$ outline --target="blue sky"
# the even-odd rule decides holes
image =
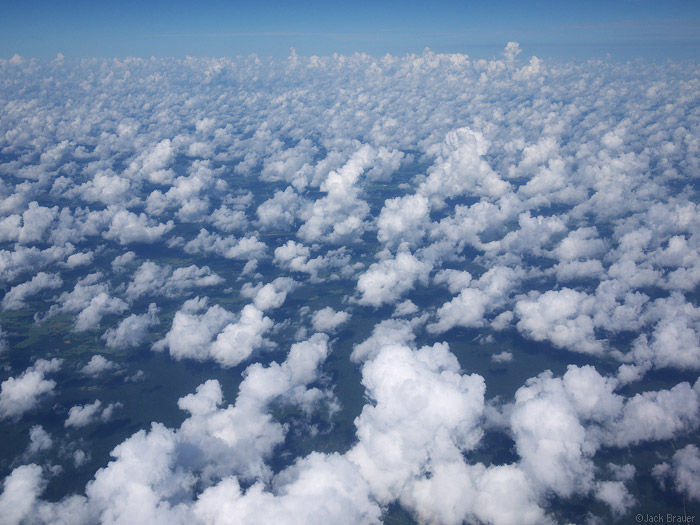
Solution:
[[[266,0],[247,2],[126,1],[106,2],[58,0],[3,2],[0,26],[0,56],[7,58],[15,54],[49,59],[60,52],[69,57],[106,56],[230,56],[251,54],[286,56],[292,46],[303,55],[364,52],[375,55],[417,53],[428,47],[439,52],[461,52],[476,56],[493,56],[510,40],[518,41],[527,53],[561,58],[611,55],[624,59],[640,56],[652,58],[697,58],[700,54],[700,2],[631,0],[608,2],[594,1],[573,3],[544,0],[529,2],[506,0],[495,2],[398,2],[386,1],[341,3],[313,1],[285,2]]]

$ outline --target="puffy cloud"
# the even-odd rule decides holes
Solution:
[[[65,264],[69,268],[75,268],[80,266],[84,266],[92,263],[94,256],[93,252],[87,251],[89,252],[85,252],[77,253],[73,254],[68,257]]]
[[[502,180],[482,158],[488,150],[489,142],[482,134],[465,127],[450,131],[445,137],[444,142],[436,144],[428,149],[428,153],[437,156],[437,161],[428,171],[428,176],[418,189],[420,193],[431,199],[434,204],[441,205],[445,199],[456,197],[469,192],[473,194],[490,198],[498,198],[507,192],[510,188],[510,184]]]
[[[604,346],[603,342],[596,339],[593,320],[590,315],[594,312],[595,300],[586,294],[567,288],[556,291],[551,290],[540,295],[534,292],[529,298],[519,300],[516,304],[514,311],[519,318],[517,325],[518,330],[538,341],[548,340],[557,347],[572,348],[586,353],[599,354],[603,352]]]
[[[267,413],[269,404],[275,400],[299,404],[307,411],[325,396],[320,390],[305,387],[318,378],[319,366],[328,356],[327,336],[317,334],[292,346],[286,360],[266,367],[257,364],[249,367],[241,384],[235,404],[223,406],[223,393],[218,381],[210,380],[199,386],[195,392],[180,399],[178,405],[190,414],[179,428],[174,430],[157,423],[152,424],[148,431],[140,430],[112,450],[113,461],[98,471],[86,488],[85,496],[71,496],[57,503],[42,502],[34,506],[35,517],[45,521],[70,518],[72,522],[86,523],[106,520],[138,522],[145,519],[156,524],[164,520],[177,523],[228,522],[241,516],[226,512],[232,508],[254,521],[270,516],[279,516],[283,508],[287,517],[289,505],[301,512],[300,518],[335,517],[336,513],[347,514],[349,519],[368,517],[376,522],[382,511],[369,496],[364,482],[355,466],[339,455],[313,454],[279,473],[273,481],[271,493],[262,484],[269,480],[270,472],[264,461],[284,438],[286,429]],[[238,479],[259,481],[250,485],[243,495]],[[318,506],[318,496],[326,497],[326,506]],[[22,509],[21,520],[30,510]]]
[[[185,252],[190,254],[203,253],[215,253],[228,259],[253,259],[262,257],[267,250],[267,246],[254,235],[237,239],[232,236],[222,237],[216,234],[212,234],[203,228],[198,235],[198,236],[187,243],[184,248]]]
[[[695,501],[700,500],[700,486],[698,483],[700,480],[700,452],[696,446],[691,444],[675,452],[672,458],[671,464],[667,463],[662,463],[656,466],[652,469],[652,473],[660,482],[665,489],[665,477],[671,477],[674,483],[675,489],[689,499]]]
[[[392,344],[407,344],[413,341],[416,337],[413,329],[415,324],[407,320],[396,320],[392,319],[382,321],[375,326],[370,337],[361,343],[355,345],[351,357],[352,360],[358,362],[367,359],[374,359],[384,346]]]
[[[619,517],[627,514],[632,507],[636,504],[636,500],[629,492],[623,483],[619,481],[607,481],[598,483],[595,493],[596,498],[607,504],[610,508],[614,516]]]
[[[373,161],[376,157],[376,151],[368,145],[364,145],[353,153],[345,165],[337,171],[331,171],[320,186],[320,190],[327,195],[317,200],[310,206],[303,210],[301,215],[304,221],[297,233],[300,238],[306,242],[317,241],[322,239],[328,242],[337,243],[355,239],[361,235],[366,227],[364,219],[370,211],[367,203],[359,198],[359,190],[356,185],[361,175]]]
[[[697,428],[700,424],[700,397],[696,389],[692,388],[688,383],[680,383],[669,390],[651,391],[638,394],[626,401],[622,410],[618,417],[601,431],[600,439],[607,444],[618,446],[623,446],[648,441],[654,441],[668,439]]]
[[[245,360],[258,348],[264,344],[263,334],[269,330],[274,324],[269,318],[264,316],[263,312],[253,305],[246,305],[243,309],[237,322],[229,324],[219,333],[216,339],[210,346],[210,356],[225,367],[235,366]]]
[[[257,483],[243,492],[237,479],[232,477],[204,491],[194,505],[194,513],[201,522],[220,524],[227,524],[251,522],[281,522],[295,524],[331,522],[341,524],[366,523],[380,523],[382,509],[369,497],[366,481],[360,476],[356,466],[345,458],[337,454],[325,455],[313,453],[282,472],[276,480],[274,493],[266,492],[262,484]]]
[[[27,455],[32,456],[44,451],[49,450],[53,445],[53,441],[50,436],[41,425],[34,425],[30,430],[29,434],[30,438],[30,442],[27,449]]]
[[[97,377],[107,372],[119,370],[120,366],[100,355],[97,354],[92,356],[89,362],[79,370],[83,375],[91,377]]]
[[[144,314],[132,314],[121,321],[116,327],[108,329],[102,336],[108,347],[121,349],[137,347],[145,342],[148,338],[149,332],[149,328],[156,326],[159,322],[157,315],[159,310],[155,303],[151,303],[148,308],[148,312]],[[95,358],[101,356],[93,356]]]
[[[359,262],[352,264],[346,248],[342,247],[336,250],[329,250],[326,254],[311,258],[311,250],[308,246],[289,239],[283,246],[274,249],[274,260],[280,267],[294,271],[309,274],[311,282],[319,281],[319,273],[336,269],[342,276],[347,277],[353,274],[357,269],[362,268],[363,264]],[[329,278],[337,278],[337,274],[331,274]]]
[[[471,281],[471,276],[466,272],[460,272],[452,270],[444,270],[436,275],[435,279],[439,282],[447,282],[451,290],[465,283],[471,285],[462,289],[458,295],[450,301],[442,305],[436,312],[437,322],[427,325],[426,329],[432,333],[442,333],[457,326],[470,327],[479,327],[485,325],[485,314],[504,303],[510,291],[522,276],[521,268],[514,269],[498,265],[485,272],[477,281]]]
[[[350,317],[349,313],[342,311],[337,312],[330,307],[326,307],[320,310],[319,310],[312,315],[312,326],[315,331],[333,333],[341,325],[348,321]]]
[[[438,321],[426,327],[429,332],[436,333],[442,333],[456,326],[473,327],[478,327],[484,325],[484,316],[489,299],[487,295],[480,290],[472,288],[464,288],[457,297],[441,306],[437,311]]]
[[[444,269],[437,272],[432,280],[436,284],[447,284],[448,288],[451,293],[456,294],[471,284],[472,277],[470,272],[451,269]]]
[[[175,152],[170,139],[164,139],[154,146],[145,151],[140,154],[129,164],[127,172],[130,177],[137,178],[143,177],[152,182],[161,184],[170,182],[175,174],[169,167],[175,156]]]
[[[507,363],[513,361],[513,353],[506,351],[504,351],[497,354],[492,355],[491,358],[492,362],[499,364],[503,363]]]
[[[3,491],[0,495],[0,520],[9,525],[18,525],[23,522],[33,508],[38,497],[43,491],[45,481],[42,476],[42,468],[34,463],[15,468],[3,482]]]
[[[208,266],[200,267],[193,265],[173,269],[169,266],[162,266],[150,261],[145,261],[136,271],[126,289],[126,297],[133,301],[144,295],[160,295],[168,297],[177,297],[182,295],[192,288],[215,286],[224,282],[223,278],[210,270]]]
[[[19,376],[10,378],[2,382],[0,393],[0,419],[18,419],[26,412],[35,408],[44,397],[52,393],[56,385],[56,381],[45,379],[45,375],[57,371],[62,364],[62,360],[55,358],[49,361],[42,359],[37,360],[35,364],[27,369]]]
[[[98,420],[106,421],[110,419],[114,410],[122,406],[122,403],[112,403],[103,409],[101,400],[97,400],[91,404],[72,406],[68,413],[68,417],[63,425],[67,428],[72,427],[80,428],[93,423]]]
[[[256,213],[260,224],[267,229],[280,229],[285,230],[292,226],[296,220],[305,202],[294,190],[291,186],[282,191],[275,192],[274,196],[263,203],[257,208]]]
[[[22,226],[15,229],[16,235],[13,240],[17,240],[20,244],[34,244],[42,241],[46,235],[48,229],[56,218],[58,214],[58,206],[52,208],[44,207],[34,201],[29,203],[28,207],[22,214]]]
[[[153,348],[157,350],[169,349],[170,355],[176,359],[190,358],[202,361],[212,359],[225,367],[235,366],[248,358],[253,351],[265,344],[264,333],[271,329],[274,323],[252,304],[246,305],[242,310],[239,316],[235,316],[217,305],[211,307],[203,314],[196,313],[206,307],[207,301],[198,298],[185,302],[181,310],[176,313],[169,331],[163,339],[154,344]]]
[[[121,313],[128,309],[128,305],[123,300],[110,296],[110,287],[108,282],[100,282],[105,278],[101,272],[96,272],[78,280],[72,291],[62,293],[58,298],[58,303],[51,306],[44,319],[39,316],[39,320],[47,319],[61,313],[77,313],[74,329],[78,331],[84,331],[94,329],[98,327],[104,315]]]
[[[79,195],[84,201],[91,202],[99,202],[107,205],[127,203],[132,197],[131,181],[114,173],[110,170],[103,170],[94,174],[92,178],[74,189],[69,193]]]
[[[387,199],[377,219],[377,237],[380,242],[395,247],[404,242],[415,245],[424,237],[426,224],[429,220],[429,202],[427,198],[420,194],[404,196],[391,199]]]
[[[403,301],[397,305],[392,317],[399,317],[408,316],[417,313],[419,309],[413,302],[407,299],[407,300]]]
[[[113,216],[110,223],[109,229],[103,233],[103,238],[111,240],[117,240],[120,244],[124,245],[136,242],[143,243],[152,243],[161,239],[162,236],[173,228],[173,222],[159,223],[149,219],[147,215],[143,214],[137,215],[127,210],[122,209],[117,211]]]
[[[116,271],[123,271],[126,266],[134,262],[136,258],[136,254],[132,251],[128,251],[114,258],[111,264],[112,268]]]
[[[592,457],[601,446],[625,447],[643,442],[668,439],[696,429],[700,423],[700,407],[697,389],[683,382],[668,390],[652,391],[625,398],[613,392],[618,381],[601,376],[592,366],[577,367],[571,364],[562,378],[554,378],[549,371],[531,379],[516,392],[514,405],[510,413],[510,422],[522,468],[543,492],[550,491],[562,496],[592,492],[611,507],[614,514],[624,514],[635,502],[622,483],[634,476],[634,469],[613,467],[611,471],[617,482],[595,482]]]
[[[26,299],[45,290],[59,288],[63,285],[63,281],[58,274],[48,274],[44,272],[40,272],[31,279],[31,280],[13,287],[6,293],[2,301],[2,308],[6,310],[14,310],[22,308],[26,306]]]
[[[378,307],[385,303],[390,303],[395,301],[413,288],[416,281],[427,282],[428,276],[433,266],[429,262],[421,261],[410,253],[402,251],[393,258],[389,258],[373,264],[358,278],[357,288],[361,295],[358,302],[363,305]]]
[[[362,382],[368,394],[376,403],[365,406],[356,421],[359,442],[348,454],[350,459],[358,464],[362,473],[379,501],[388,502],[401,497],[406,489],[405,483],[429,468],[432,462],[437,463],[453,458],[456,452],[473,448],[482,435],[478,423],[483,409],[485,385],[482,378],[476,375],[468,376],[459,374],[459,363],[443,343],[413,351],[408,347],[394,344],[383,347],[374,359],[364,362]]]
[[[227,366],[260,346],[277,344],[298,328],[286,321],[274,330],[264,313],[282,305],[289,291],[273,284],[286,275],[309,277],[296,286],[322,285],[313,294],[342,290],[338,304],[385,305],[369,337],[358,322],[351,359],[361,364],[370,402],[359,419],[357,448],[385,451],[386,458],[367,454],[361,466],[344,453],[288,457],[287,433],[322,432],[305,417],[328,393],[293,381],[288,365],[250,367],[234,409],[224,405],[223,387],[207,382],[181,406],[192,408],[188,432],[156,425],[127,440],[81,496],[32,504],[30,522],[168,521],[286,520],[371,522],[382,519],[381,506],[399,504],[421,522],[547,523],[546,507],[555,504],[559,520],[577,520],[566,513],[569,494],[604,502],[616,518],[629,510],[629,468],[590,470],[599,447],[628,447],[630,464],[637,464],[636,444],[678,438],[697,429],[697,385],[674,384],[662,373],[653,392],[641,381],[648,370],[671,367],[688,376],[700,368],[700,316],[692,298],[700,279],[700,210],[693,187],[698,161],[696,69],[675,64],[547,63],[533,56],[518,62],[519,46],[513,42],[495,60],[474,60],[462,55],[353,56],[225,59],[56,61],[0,60],[5,76],[0,175],[0,277],[6,303],[26,298],[39,272],[68,279],[92,259],[104,272],[69,283],[47,315],[71,314],[78,330],[96,328],[105,315],[114,315],[103,336],[109,346],[139,344],[155,322],[152,312],[127,311],[128,303],[163,295],[163,311],[197,287],[227,284],[226,295],[237,294],[235,269],[250,277],[240,292],[252,302],[237,315],[196,301],[183,304],[161,346],[200,359],[216,359]],[[454,326],[470,326],[506,332],[515,327],[523,337],[583,353],[581,363],[610,358],[621,363],[614,379],[585,366],[570,368],[562,377],[536,376],[510,401],[489,400],[484,423],[442,411],[424,417],[432,433],[402,434],[397,422],[412,409],[423,418],[423,395],[443,388],[460,401],[471,397],[459,386],[464,376],[453,364],[430,368],[439,351],[416,351],[411,341],[441,333],[450,344]],[[477,434],[483,423],[514,438],[520,457],[505,465],[472,463],[473,454],[454,437],[462,430]],[[414,393],[412,408],[382,392],[373,370],[382,368],[389,383]],[[670,483],[698,453],[666,463]],[[299,408],[273,418],[268,401],[297,403]],[[521,360],[515,347],[482,353],[487,358]],[[85,469],[87,449],[82,444],[64,454]],[[2,323],[15,340],[23,331],[14,314]],[[416,371],[413,391],[395,377],[412,366]],[[173,262],[210,257],[212,269]],[[164,241],[164,252],[137,244]],[[485,370],[488,387],[501,366]],[[94,357],[85,369],[110,366]],[[395,462],[388,473],[370,465]],[[272,267],[266,259],[268,245],[275,251]],[[689,481],[676,487],[689,498]],[[109,275],[103,260],[116,256]],[[394,402],[398,412],[379,417]],[[311,373],[318,386],[329,380]],[[237,86],[222,97],[221,86]],[[406,298],[417,282],[425,285]]]
[[[26,247],[16,245],[14,250],[0,250],[0,278],[4,281],[10,281],[25,273],[36,272],[45,267],[62,260],[73,252],[75,248],[71,245],[61,246],[54,246],[44,249],[40,249],[36,247]]]
[[[285,277],[276,278],[273,282],[264,285],[260,284],[253,286],[248,283],[242,287],[241,294],[246,297],[253,299],[254,306],[260,310],[264,311],[280,307],[284,302],[288,293],[292,291],[298,284],[292,279]]]
[[[530,479],[542,490],[550,490],[563,497],[568,497],[575,493],[587,493],[593,488],[594,468],[591,458],[595,450],[587,441],[585,429],[578,419],[577,414],[568,397],[561,382],[551,379],[551,374],[541,376],[518,390],[515,397],[515,405],[511,418],[511,425],[522,467]]]
[[[295,271],[308,273],[314,276],[323,265],[323,259],[319,257],[309,260],[311,252],[309,248],[300,243],[290,240],[282,246],[275,249],[274,255],[275,261],[284,266]]]

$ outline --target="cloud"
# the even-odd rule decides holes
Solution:
[[[152,243],[161,239],[165,233],[169,232],[173,227],[173,222],[159,223],[149,219],[147,215],[143,213],[138,215],[123,209],[115,211],[108,230],[103,233],[104,238],[110,240],[117,240],[122,246],[136,242],[143,243]]]
[[[312,316],[312,326],[315,331],[332,333],[336,331],[339,326],[347,322],[350,317],[349,313],[342,311],[336,312],[332,307],[326,307],[315,312]]]
[[[696,446],[691,444],[675,452],[672,458],[671,464],[665,462],[657,465],[652,470],[652,474],[658,479],[661,484],[662,488],[665,488],[665,481],[667,477],[671,477],[676,491],[683,495],[692,501],[700,501],[700,491],[698,483],[700,479],[700,452]]]
[[[137,315],[133,314],[124,319],[114,328],[109,329],[101,336],[108,347],[121,349],[137,347],[145,342],[148,338],[149,332],[149,328],[156,326],[159,322],[157,315],[159,311],[155,303],[151,303],[146,314]]]
[[[357,289],[361,295],[357,302],[363,305],[378,307],[385,303],[394,302],[404,294],[412,289],[416,281],[427,282],[428,275],[433,266],[428,262],[421,261],[408,252],[400,252],[393,258],[389,258],[373,264],[358,278]]]
[[[71,407],[68,413],[68,417],[64,423],[65,428],[72,427],[81,428],[91,424],[99,420],[104,421],[108,421],[111,417],[114,410],[123,406],[120,402],[108,404],[104,409],[100,400],[96,400],[93,404],[79,405]]]
[[[212,359],[224,367],[233,367],[245,360],[257,349],[265,344],[264,333],[271,329],[274,323],[252,304],[246,305],[242,310],[239,316],[235,316],[217,305],[210,307],[204,314],[198,314],[207,304],[207,300],[198,298],[185,302],[181,310],[176,313],[169,331],[164,338],[152,347],[157,350],[169,349],[170,355],[176,359],[191,358],[201,361]]]
[[[415,350],[397,344],[383,347],[374,359],[364,362],[362,382],[368,395],[376,402],[365,406],[356,421],[358,442],[348,454],[351,460],[357,463],[376,497],[383,503],[401,497],[406,481],[430,466],[427,450],[432,449],[437,462],[455,452],[473,448],[481,437],[478,422],[483,409],[484,381],[479,375],[465,376],[458,374],[459,365],[444,343]]]
[[[505,351],[492,355],[491,358],[492,362],[499,364],[503,363],[507,363],[513,361],[513,353],[506,351]]]
[[[206,229],[202,228],[197,237],[186,243],[184,248],[185,252],[190,254],[205,253],[214,253],[228,259],[246,259],[250,260],[262,257],[267,250],[267,246],[254,235],[237,239],[232,236],[223,237],[216,234],[209,233]]]
[[[119,314],[128,309],[128,305],[119,298],[111,296],[109,283],[104,281],[104,275],[100,272],[96,272],[78,280],[72,291],[60,293],[57,304],[52,305],[44,317],[37,317],[42,321],[61,313],[77,313],[74,327],[75,331],[87,331],[99,327],[102,317],[109,314]]]
[[[179,523],[229,519],[228,509],[235,508],[255,521],[269,515],[277,515],[291,505],[302,513],[300,518],[334,516],[338,512],[349,512],[348,519],[366,516],[378,519],[382,511],[368,496],[364,483],[355,466],[338,455],[314,454],[296,463],[275,477],[271,493],[262,482],[269,480],[270,472],[264,461],[284,438],[286,429],[267,414],[269,404],[275,400],[299,405],[310,411],[325,395],[317,389],[304,387],[318,379],[320,365],[328,355],[327,336],[318,333],[305,341],[292,345],[285,361],[265,367],[257,364],[247,368],[235,404],[223,406],[223,392],[218,381],[210,380],[199,386],[195,392],[180,399],[177,405],[190,414],[178,429],[171,429],[154,422],[148,430],[140,430],[112,450],[113,461],[98,471],[86,488],[85,496],[70,496],[57,503],[41,502],[33,506],[35,515],[54,520],[61,519],[84,523],[104,519],[158,522],[165,519]],[[261,480],[249,485],[244,495],[239,480]],[[325,496],[328,507],[312,504],[319,495]],[[96,404],[78,407],[77,413],[82,413]],[[20,519],[30,511],[23,508]],[[268,505],[258,506],[259,501],[265,501]]]
[[[623,483],[619,481],[607,481],[598,483],[595,492],[596,498],[607,504],[610,508],[614,516],[620,517],[628,513],[631,508],[637,503],[635,499],[629,492]]]
[[[273,282],[264,285],[260,284],[253,286],[247,283],[241,288],[241,294],[245,297],[252,298],[254,306],[260,310],[264,311],[280,307],[284,302],[288,293],[295,289],[298,283],[292,279],[285,277],[276,278]]]
[[[443,142],[434,144],[427,152],[437,157],[436,162],[428,171],[428,176],[418,189],[419,193],[429,198],[434,205],[441,206],[445,199],[452,198],[470,192],[476,195],[492,198],[497,198],[505,194],[510,188],[510,184],[502,180],[481,157],[488,151],[489,143],[483,134],[465,127],[448,132]]]
[[[408,344],[414,340],[416,336],[413,330],[414,325],[411,321],[405,320],[396,320],[392,319],[382,321],[374,326],[371,336],[361,343],[355,345],[351,356],[351,360],[359,362],[369,359],[374,359],[384,346],[392,344]]]
[[[13,287],[6,293],[2,301],[2,308],[5,310],[13,310],[20,309],[26,306],[26,299],[45,290],[60,288],[64,282],[58,274],[48,274],[44,272],[40,272],[31,279],[31,280]]]
[[[79,370],[83,375],[95,378],[107,372],[119,370],[121,368],[114,362],[110,361],[104,357],[96,354],[92,356],[89,362]]]
[[[261,204],[256,211],[259,223],[265,228],[270,229],[278,229],[285,230],[290,228],[295,222],[303,206],[306,204],[305,200],[298,195],[291,186],[282,191],[275,192],[274,196]]]
[[[63,361],[55,358],[49,361],[42,359],[37,360],[35,364],[27,369],[20,375],[16,377],[11,377],[2,382],[0,393],[0,419],[18,419],[26,412],[35,408],[43,398],[51,394],[56,386],[56,381],[45,379],[45,375],[59,370]]]
[[[299,238],[307,242],[317,241],[323,239],[327,242],[338,243],[359,238],[366,228],[364,221],[370,210],[368,204],[359,197],[359,190],[357,186],[361,175],[371,164],[376,157],[377,152],[368,145],[364,145],[354,152],[343,167],[336,171],[331,171],[320,186],[320,190],[327,194],[302,211],[301,216],[304,222],[297,231]]]
[[[392,317],[402,317],[411,315],[417,313],[419,309],[413,302],[409,300],[405,300],[398,304],[397,305]]]
[[[152,343],[174,356],[234,367],[273,347],[245,372],[236,403],[225,402],[230,382],[207,382],[180,401],[189,422],[175,429],[156,423],[123,442],[81,495],[33,503],[26,522],[160,521],[189,523],[232,519],[372,522],[396,504],[420,522],[542,523],[580,519],[567,513],[571,500],[597,502],[587,520],[606,505],[614,518],[630,512],[634,468],[601,466],[620,451],[630,455],[623,463],[638,466],[640,449],[662,453],[670,439],[691,439],[698,426],[698,386],[657,372],[653,389],[643,376],[655,370],[681,371],[684,380],[700,369],[700,314],[693,297],[700,279],[700,213],[695,188],[698,160],[696,69],[671,64],[591,62],[552,63],[529,56],[519,62],[520,46],[513,41],[492,61],[431,52],[376,58],[363,54],[324,57],[143,59],[42,62],[19,57],[0,62],[7,79],[0,145],[0,275],[5,307],[36,305],[45,297],[58,296],[34,313],[41,332],[67,327],[83,332],[72,346],[91,341],[122,349]],[[445,344],[458,348],[455,327],[491,332],[495,343],[520,337],[559,349],[555,361],[578,351],[577,364],[560,375],[534,372],[513,397],[484,399],[479,378],[463,372]],[[295,348],[298,360],[270,363],[290,336],[299,339],[309,329],[334,331],[346,313],[357,317],[337,359],[350,358],[361,370],[367,397],[349,453],[308,452],[295,458],[289,445],[325,443],[323,417],[348,399],[333,399],[334,378],[322,375],[322,337]],[[660,458],[659,477],[690,500],[696,450]],[[486,394],[509,359],[523,364],[518,344],[483,352]],[[30,369],[29,407],[56,389],[47,372]],[[122,369],[93,352],[68,372],[92,375]],[[494,442],[475,443],[485,429],[514,441],[511,460],[499,465]],[[333,300],[299,312],[309,326],[299,328],[289,316],[309,296],[333,293]],[[19,353],[26,320],[6,311],[3,323]],[[91,445],[80,443],[65,451],[64,462],[88,469]],[[238,308],[233,312],[190,296],[207,288]],[[48,463],[54,451],[40,451],[45,435],[35,431],[37,455]],[[346,410],[327,438],[332,445],[348,414]],[[29,482],[29,494],[41,492],[41,472]],[[603,359],[612,376],[584,365]],[[432,396],[444,393],[450,403],[437,407]],[[158,315],[170,324],[156,337]],[[370,312],[375,327],[359,321]],[[316,362],[312,373],[300,357]]]
[[[489,299],[481,290],[470,288],[464,288],[459,295],[439,308],[436,314],[438,318],[438,322],[430,324],[426,327],[429,332],[436,333],[442,333],[456,326],[473,327],[481,327],[484,323],[484,316]]]
[[[404,242],[414,246],[425,236],[425,227],[429,219],[430,208],[428,199],[420,193],[386,200],[377,220],[377,237],[380,242],[395,247]]]
[[[208,266],[200,267],[193,265],[173,269],[169,266],[162,266],[150,261],[145,261],[136,271],[126,289],[126,296],[131,300],[137,299],[144,295],[151,295],[171,297],[177,297],[182,295],[193,288],[215,286],[224,283],[224,278],[211,271]]]
[[[45,481],[42,476],[42,468],[34,463],[15,468],[3,482],[3,491],[0,495],[0,519],[9,525],[19,525],[31,511],[38,497],[43,491]]]
[[[53,445],[53,441],[50,436],[41,425],[34,425],[30,430],[29,434],[30,438],[30,442],[27,448],[27,456],[33,456],[39,453],[50,449]]]
[[[541,295],[534,293],[527,299],[523,299],[517,302],[514,311],[515,315],[519,317],[517,324],[518,330],[537,341],[549,340],[554,345],[560,347],[570,347],[582,352],[593,354],[599,354],[603,352],[604,346],[602,342],[596,339],[593,321],[590,315],[594,313],[595,300],[584,293],[567,288],[558,291],[550,290]]]

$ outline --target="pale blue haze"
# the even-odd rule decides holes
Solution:
[[[301,55],[366,52],[372,55],[420,53],[426,46],[437,52],[465,53],[478,57],[494,57],[507,41],[518,41],[523,49],[540,57],[581,58],[611,54],[613,59],[648,58],[696,59],[700,54],[700,3],[696,1],[659,1],[641,0],[574,2],[500,0],[496,2],[394,2],[390,1],[341,3],[331,2],[285,2],[265,0],[255,2],[187,1],[106,2],[33,0],[25,2],[3,2],[0,24],[0,57],[10,58],[15,53],[29,57],[52,58],[60,52],[67,57],[184,56],[234,56],[252,54],[280,57],[288,55],[291,46]]]

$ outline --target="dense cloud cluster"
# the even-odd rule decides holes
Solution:
[[[518,58],[520,47],[512,41],[498,60],[472,60],[465,55],[354,56],[225,59],[0,60],[0,355],[4,373],[0,395],[0,425],[23,424],[24,442],[14,457],[4,457],[0,515],[2,523],[378,523],[400,510],[423,524],[588,522],[628,516],[644,491],[700,501],[700,454],[696,445],[700,420],[700,210],[696,177],[700,171],[700,86],[697,63],[558,63]],[[126,426],[148,399],[114,398],[115,390],[158,396],[163,383],[172,389],[167,402],[185,414]],[[57,496],[52,484],[89,463],[91,482]],[[209,378],[176,395],[177,370]],[[90,464],[90,447],[110,442],[111,460]],[[642,471],[635,454],[645,446],[656,451],[656,463]],[[94,428],[132,429],[115,443]],[[592,510],[581,515],[569,501],[587,502]],[[166,359],[171,367],[162,372],[148,360]],[[495,442],[510,450],[499,455]]]

